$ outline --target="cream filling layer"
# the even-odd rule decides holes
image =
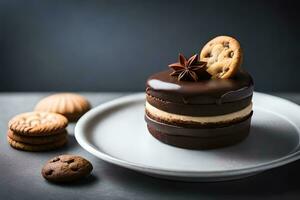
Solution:
[[[252,110],[252,103],[251,103],[245,108],[241,110],[231,113],[223,115],[211,116],[194,116],[180,115],[166,112],[155,107],[146,101],[145,107],[148,112],[153,116],[161,119],[167,121],[178,121],[189,122],[204,123],[202,124],[210,123],[229,122],[234,120],[243,118],[250,114]]]

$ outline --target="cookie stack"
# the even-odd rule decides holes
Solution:
[[[44,112],[30,112],[21,114],[14,117],[10,120],[8,125],[9,129],[7,134],[7,138],[9,143],[12,147],[20,150],[29,151],[43,151],[55,149],[61,147],[66,144],[67,140],[67,133],[66,128],[68,124],[67,118],[62,115],[56,113]]]

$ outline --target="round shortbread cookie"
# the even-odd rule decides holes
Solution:
[[[62,115],[56,113],[44,112],[30,112],[26,113],[23,113],[16,116],[11,119],[8,124],[9,129],[18,134],[28,136],[37,136],[54,135],[59,133],[64,129],[65,129],[68,124],[68,120]]]
[[[73,155],[61,155],[56,157],[55,157],[46,162],[46,163],[43,167],[41,173],[44,178],[50,181],[57,182],[63,182],[74,181],[85,177],[86,176],[90,174],[93,168],[92,164],[87,160],[82,157]]]
[[[58,113],[64,115],[70,121],[74,121],[78,120],[81,116],[89,110],[91,106],[87,99],[80,95],[72,93],[58,93],[60,94],[56,94],[46,97],[38,102],[35,108],[36,111],[44,111]]]
[[[243,56],[242,50],[238,41],[232,37],[226,36],[218,36],[207,43],[202,49],[200,55],[200,60],[206,62],[207,62],[207,72],[212,75],[212,78],[219,78],[224,79],[229,78],[234,76],[238,70],[242,62]]]
[[[63,146],[67,143],[67,139],[66,138],[59,141],[54,142],[52,143],[37,145],[32,145],[20,142],[13,140],[9,137],[7,135],[8,144],[9,142],[10,146],[16,149],[26,151],[46,151],[55,149],[59,148]]]
[[[68,131],[64,130],[62,132],[55,135],[46,136],[40,137],[30,136],[26,136],[15,133],[13,131],[9,130],[8,129],[7,135],[8,137],[17,142],[19,142],[32,145],[36,145],[47,144],[55,142],[62,140],[65,140],[67,137],[67,132]]]

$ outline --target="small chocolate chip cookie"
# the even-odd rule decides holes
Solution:
[[[218,36],[207,43],[202,49],[200,55],[200,60],[206,62],[207,62],[207,72],[212,75],[212,78],[216,78],[225,79],[230,78],[234,76],[238,70],[242,62],[243,58],[243,54],[239,42],[235,39],[231,37],[227,36]]]
[[[74,181],[82,178],[90,174],[93,168],[92,164],[87,160],[79,156],[73,155],[62,155],[55,157],[48,161],[46,163],[43,167],[41,173],[43,177],[49,181],[58,182],[65,182]]]

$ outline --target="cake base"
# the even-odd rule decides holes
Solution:
[[[166,124],[161,122],[156,121],[145,115],[145,119],[147,123],[147,127],[152,136],[153,136],[160,141],[166,144],[182,148],[193,149],[212,149],[224,147],[236,144],[242,141],[248,136],[250,128],[252,112],[247,118],[242,121],[233,123],[223,127],[215,128],[188,128]]]

